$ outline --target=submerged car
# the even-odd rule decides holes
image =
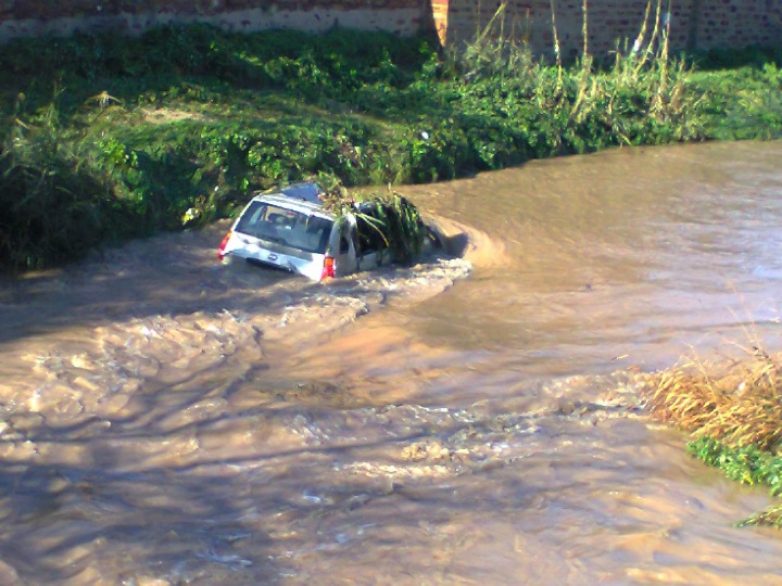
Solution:
[[[331,277],[338,277],[392,263],[393,256],[382,233],[377,229],[378,207],[371,204],[354,204],[355,213],[347,213],[338,218],[324,207],[322,199],[323,191],[316,183],[306,182],[291,185],[274,192],[256,195],[247,205],[223,239],[218,250],[218,258],[226,264],[237,258],[268,267],[281,269],[302,275],[316,281]]]

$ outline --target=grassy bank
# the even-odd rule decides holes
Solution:
[[[779,356],[770,356],[758,350],[749,361],[721,369],[693,362],[662,373],[659,377],[650,403],[656,416],[689,431],[694,439],[688,444],[689,452],[711,466],[718,467],[731,479],[750,485],[767,486],[774,496],[782,496],[782,363]],[[743,521],[739,525],[764,525],[782,528],[782,503],[776,505]]]
[[[691,66],[670,58],[660,38],[647,37],[641,51],[598,66],[589,57],[568,67],[534,60],[523,47],[483,36],[458,57],[440,55],[429,39],[400,39],[386,35],[337,31],[318,38],[288,31],[238,35],[198,26],[155,30],[135,39],[100,36],[15,41],[0,51],[0,266],[20,269],[39,267],[71,259],[94,245],[231,214],[252,189],[322,173],[337,177],[347,185],[426,182],[522,163],[528,159],[592,151],[612,146],[718,139],[773,138],[782,136],[782,75],[773,54],[751,53],[752,62],[725,69],[708,60]]]

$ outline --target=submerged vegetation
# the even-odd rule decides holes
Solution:
[[[232,214],[251,191],[320,173],[338,178],[347,186],[432,181],[517,164],[533,158],[593,151],[607,147],[715,139],[782,137],[782,75],[778,53],[758,52],[730,69],[714,68],[709,58],[694,61],[670,56],[659,13],[652,10],[631,51],[618,48],[612,61],[598,64],[587,52],[575,63],[563,64],[556,49],[552,62],[534,58],[524,44],[500,33],[502,12],[463,52],[443,55],[429,38],[400,39],[386,34],[334,31],[322,37],[282,30],[240,36],[204,26],[155,29],[135,39],[101,35],[15,40],[0,52],[0,266],[22,269],[40,267],[72,258],[95,244],[182,226],[184,216],[189,224]]]
[[[694,361],[662,373],[658,378],[656,388],[651,398],[651,407],[656,416],[691,432],[693,439],[688,446],[689,452],[708,464],[720,468],[729,478],[746,484],[767,486],[775,497],[782,495],[782,364],[779,359],[756,349],[753,358],[718,374],[713,374],[710,368]],[[778,504],[743,521],[739,525],[764,525],[782,528],[782,504]]]

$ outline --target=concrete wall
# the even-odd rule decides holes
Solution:
[[[739,48],[751,45],[782,46],[782,0],[669,0],[663,0],[663,14],[670,5],[670,39],[674,49],[729,47]],[[642,25],[648,0],[588,0],[589,48],[593,54],[604,55],[615,47],[616,40],[628,39],[631,46]],[[433,0],[435,24],[441,37],[447,44],[456,45],[471,37],[489,22],[500,4],[500,0]],[[516,36],[528,41],[534,52],[541,54],[553,54],[553,44],[551,0],[508,0],[505,16],[505,31],[513,30]],[[563,56],[576,55],[582,47],[583,0],[554,0],[558,36]],[[656,0],[652,0],[650,21],[654,20]]]
[[[205,22],[235,31],[255,31],[276,28],[286,28],[316,32],[325,31],[335,26],[366,30],[382,30],[408,36],[431,26],[431,12],[429,0],[0,0],[0,42],[22,36],[49,34],[69,35],[75,32],[110,30],[134,35],[156,26],[174,23]]]

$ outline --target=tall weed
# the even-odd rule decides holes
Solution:
[[[124,213],[123,206],[113,195],[111,184],[106,177],[89,169],[80,155],[65,138],[59,122],[56,106],[52,104],[34,127],[16,119],[3,138],[0,148],[0,266],[29,269],[67,260],[106,240],[128,234],[133,223],[132,218],[120,218]]]

